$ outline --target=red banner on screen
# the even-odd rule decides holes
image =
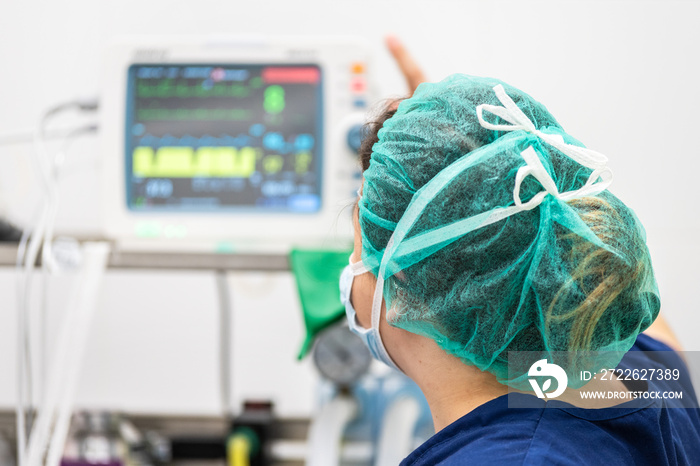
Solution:
[[[320,81],[320,72],[318,68],[310,67],[267,67],[262,72],[262,79],[267,84],[288,84],[293,83],[316,84]]]

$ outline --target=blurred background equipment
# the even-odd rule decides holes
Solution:
[[[372,361],[368,350],[360,338],[351,332],[343,322],[321,333],[313,350],[314,363],[323,377],[317,392],[317,406],[309,428],[306,461],[306,465],[317,466],[323,465],[370,464],[376,466],[396,465],[414,449],[434,434],[433,422],[426,400],[417,385],[406,376]]]
[[[350,238],[349,217],[337,213],[353,199],[361,177],[355,156],[368,103],[373,97],[368,79],[369,45],[360,39],[261,36],[248,38],[132,39],[115,43],[106,53],[102,96],[103,208],[105,234],[117,240],[118,247],[198,248],[210,251],[288,250],[293,245],[347,245]]]
[[[358,380],[367,373],[372,362],[372,358],[368,349],[361,340],[356,336],[344,325],[336,325],[322,332],[314,348],[313,355],[314,364],[320,373],[328,380],[342,386],[347,386]]]
[[[22,231],[11,223],[4,219],[0,218],[0,242],[19,242],[22,235]]]
[[[237,270],[258,270],[261,261],[287,256],[293,246],[335,247],[331,249],[292,250],[290,260],[302,301],[308,333],[299,357],[308,352],[318,332],[327,331],[313,358],[322,374],[341,388],[344,394],[329,400],[311,431],[338,437],[328,445],[339,445],[346,426],[358,413],[336,408],[356,406],[344,393],[369,371],[368,352],[342,327],[327,328],[343,317],[338,297],[338,276],[347,259],[352,238],[350,215],[337,216],[342,207],[355,198],[361,176],[356,157],[362,138],[361,126],[371,93],[367,75],[369,59],[368,44],[356,39],[268,39],[124,40],[111,46],[107,53],[100,123],[103,173],[104,232],[110,243],[84,243],[68,238],[54,239],[63,165],[73,138],[96,131],[97,124],[85,124],[67,132],[57,152],[47,147],[49,121],[69,110],[94,111],[98,106],[96,99],[75,99],[46,109],[34,134],[36,175],[43,189],[34,225],[21,233],[17,250],[18,291],[17,448],[19,466],[113,464],[149,461],[227,458],[231,465],[271,465],[270,430],[274,423],[271,403],[246,403],[242,413],[234,417],[231,405],[231,292],[220,254],[246,258],[253,266],[237,265]],[[129,437],[118,428],[128,423],[109,413],[82,413],[71,425],[71,414],[99,284],[105,267],[151,266],[159,253],[161,268],[188,268],[196,256],[200,268],[215,270],[220,312],[219,359],[222,412],[231,423],[229,435],[200,438],[175,438],[161,442],[161,459],[151,457],[147,443],[133,428]],[[54,345],[47,346],[46,290],[31,288],[35,265],[40,262],[44,284],[52,274],[77,271],[75,295],[61,320]],[[31,295],[43,293],[38,358],[33,348]],[[323,447],[327,460],[340,464],[341,450]],[[359,438],[371,443],[374,426]],[[37,384],[34,366],[38,360],[42,370]]]
[[[122,422],[120,416],[105,412],[81,412],[74,416],[72,424],[72,433],[68,439],[61,462],[61,466],[84,466],[98,464],[122,466],[128,453],[128,446],[122,436],[120,430]]]

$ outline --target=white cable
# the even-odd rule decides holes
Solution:
[[[25,400],[25,393],[32,390],[31,377],[27,377],[32,368],[30,364],[28,338],[24,338],[27,334],[26,330],[29,323],[25,313],[27,297],[25,293],[26,285],[26,278],[24,273],[24,265],[30,237],[32,232],[30,228],[25,228],[19,243],[16,263],[17,291],[17,323],[18,327],[17,362],[17,412],[16,416],[18,453],[18,464],[23,462],[26,449],[26,436],[27,430],[25,412],[29,400]],[[33,224],[40,228],[45,218],[45,206],[40,205],[33,216]],[[28,383],[25,388],[25,381]]]
[[[32,143],[34,142],[36,133],[36,128],[23,128],[25,129],[10,131],[11,132],[0,133],[0,146],[6,145]],[[81,111],[92,111],[97,110],[99,103],[97,97],[87,97],[83,98],[78,98],[68,103],[57,106],[44,114],[50,116],[59,111],[72,107],[76,108]],[[59,139],[65,138],[71,133],[75,131],[76,127],[66,127],[44,132],[44,140]]]
[[[34,133],[34,148],[32,162],[42,186],[42,197],[38,211],[35,227],[26,229],[20,242],[17,259],[18,278],[17,285],[18,296],[17,313],[18,322],[17,361],[17,450],[18,466],[25,466],[27,450],[27,426],[25,410],[33,405],[31,401],[33,393],[32,383],[31,346],[29,327],[29,303],[32,273],[44,235],[47,231],[53,232],[52,224],[57,206],[51,194],[57,193],[58,181],[53,161],[49,156],[44,145],[45,128],[50,118],[67,109],[93,110],[97,108],[97,99],[78,99],[53,107],[43,114]],[[76,133],[75,129],[70,133]]]
[[[62,167],[69,149],[75,138],[94,129],[94,125],[86,125],[75,129],[66,135],[65,141],[55,157],[48,159],[50,180],[49,191],[45,204],[48,204],[46,223],[41,250],[42,257],[41,264],[42,292],[40,294],[42,299],[40,305],[40,333],[38,354],[41,362],[40,379],[42,383],[38,385],[39,389],[37,406],[41,406],[41,400],[44,395],[42,385],[46,384],[46,364],[47,354],[45,350],[47,342],[47,334],[45,330],[47,323],[48,312],[49,274],[56,265],[53,259],[53,247],[52,247],[56,217],[58,212],[60,201],[60,186],[59,181]],[[30,282],[26,282],[26,294],[30,295]],[[25,315],[29,313],[29,308],[25,307]]]
[[[38,349],[37,353],[40,364],[39,370],[41,383],[37,384],[38,390],[37,410],[41,407],[45,395],[44,388],[46,383],[48,358],[47,345],[47,328],[49,293],[49,273],[55,265],[53,258],[53,240],[55,223],[60,201],[60,191],[59,181],[66,155],[72,142],[81,134],[96,130],[96,125],[86,125],[72,130],[65,135],[66,139],[61,150],[52,161],[52,166],[50,170],[51,178],[51,191],[44,204],[46,209],[46,231],[41,249],[42,254],[41,269],[42,289],[40,293],[41,299],[40,308]],[[31,354],[27,351],[25,355],[28,371],[32,371]],[[30,296],[30,282],[28,279],[24,284],[26,296]],[[29,313],[29,304],[25,300],[24,310],[25,322]],[[28,384],[27,389],[32,392],[34,384]]]
[[[44,162],[49,162],[49,167],[42,170],[50,176],[46,182],[46,188],[47,197],[44,203],[44,213],[30,243],[29,251],[25,263],[25,275],[24,288],[25,299],[23,303],[25,320],[29,313],[28,302],[30,293],[33,268],[39,250],[39,246],[43,238],[42,261],[42,270],[45,280],[50,261],[51,249],[50,243],[53,235],[53,228],[58,206],[58,178],[59,168],[49,157],[45,150],[43,154]],[[73,131],[63,148],[62,155],[67,150],[73,138],[90,128],[81,127]],[[50,400],[45,393],[42,393],[49,404],[45,406],[41,406],[42,410],[54,410]],[[33,458],[30,451],[29,465],[32,465]],[[43,147],[40,141],[38,146]],[[31,451],[31,440],[29,444]]]
[[[22,348],[17,358],[27,365],[22,375],[18,374],[20,382],[18,386],[18,405],[21,404],[23,413],[34,404],[31,401],[33,397],[33,373],[31,361],[29,329],[29,313],[32,284],[34,269],[40,249],[42,250],[42,269],[47,273],[43,264],[48,262],[48,258],[51,250],[50,241],[53,235],[53,228],[58,206],[58,171],[51,168],[41,170],[55,175],[46,180],[45,191],[46,195],[41,203],[37,222],[32,234],[30,229],[24,232],[18,251],[18,260],[17,264],[20,274],[18,286],[18,320],[20,324],[18,328],[18,336]],[[93,130],[91,125],[74,130],[64,147],[64,154],[73,138],[84,132]],[[17,418],[24,426],[23,432],[18,436],[18,441],[26,446],[26,416],[22,414]],[[39,135],[38,146],[43,148],[43,143]],[[40,159],[35,160],[39,164],[46,163]],[[41,149],[45,155],[41,158],[47,157],[45,150]],[[27,381],[25,388],[23,380]]]
[[[40,466],[47,445],[51,440],[51,432],[56,416],[63,421],[66,414],[60,415],[71,402],[75,378],[78,371],[94,305],[96,293],[109,252],[108,243],[86,243],[84,247],[86,254],[75,282],[75,289],[59,328],[55,353],[51,363],[44,403],[36,421],[36,425],[30,437],[27,460],[27,466]]]
[[[18,307],[17,318],[18,322],[17,367],[17,422],[18,466],[24,466],[27,441],[26,419],[25,414],[27,405],[25,398],[27,388],[31,388],[31,366],[28,356],[28,347],[29,339],[27,306],[29,297],[27,292],[29,288],[28,263],[32,266],[36,261],[38,245],[37,239],[43,229],[46,218],[46,210],[43,205],[39,212],[39,218],[35,233],[28,242],[30,233],[24,232],[18,253]],[[24,268],[21,267],[24,260]]]
[[[50,184],[49,171],[47,164],[48,159],[43,142],[44,128],[49,117],[67,107],[68,103],[52,108],[43,115],[34,133],[34,149],[32,162],[42,185],[43,199],[40,199],[39,218],[31,236],[27,236],[28,240],[28,247],[18,249],[18,264],[24,263],[24,270],[20,272],[18,279],[18,308],[17,317],[18,321],[17,368],[17,424],[18,466],[24,466],[27,443],[27,433],[26,410],[31,407],[33,394],[31,354],[31,341],[29,329],[29,315],[31,279],[39,249],[49,215]]]
[[[50,196],[48,200],[50,206],[46,232],[43,242],[42,249],[42,267],[44,274],[48,273],[50,267],[54,265],[52,250],[52,242],[54,233],[55,221],[60,201],[60,186],[59,182],[62,168],[64,164],[68,150],[76,138],[82,134],[89,133],[96,129],[96,125],[86,125],[74,129],[72,132],[68,134],[62,148],[51,161],[50,177]]]
[[[61,372],[59,378],[50,379],[49,391],[53,385],[58,385],[54,390],[63,392],[56,410],[56,419],[53,435],[50,440],[46,466],[58,466],[60,462],[69,429],[74,397],[93,316],[94,316],[99,288],[106,267],[110,249],[107,242],[102,243],[85,243],[84,248],[84,260],[78,280],[75,286],[75,299],[70,301],[70,305],[76,307],[77,324],[74,328],[70,328],[73,334],[68,341],[71,347],[68,351],[69,360],[67,366]],[[52,414],[46,410],[41,413],[47,417]]]

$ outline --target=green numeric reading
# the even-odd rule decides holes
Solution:
[[[264,94],[264,99],[263,106],[266,112],[273,114],[277,114],[283,111],[285,107],[285,93],[284,89],[280,86],[276,85],[271,85],[265,89]]]

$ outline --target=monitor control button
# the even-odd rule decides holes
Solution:
[[[359,124],[354,124],[349,130],[347,134],[347,142],[348,146],[354,153],[358,153],[362,143],[363,135],[363,125]]]

